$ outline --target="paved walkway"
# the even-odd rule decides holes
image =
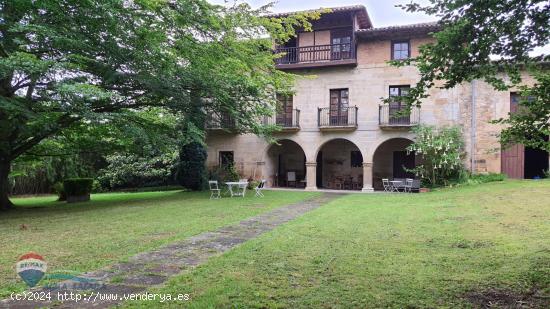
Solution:
[[[101,300],[94,295],[116,294],[121,297],[129,293],[142,293],[151,287],[161,285],[171,277],[206,262],[208,258],[221,254],[246,241],[256,237],[279,226],[342,195],[325,193],[322,196],[279,208],[269,212],[242,221],[236,224],[224,227],[212,232],[206,232],[195,236],[166,246],[154,251],[142,253],[130,258],[128,262],[116,264],[100,270],[84,274],[80,277],[95,279],[103,283],[101,287],[92,291],[80,291],[70,287],[74,282],[63,282],[64,286],[51,291],[52,300],[43,302],[6,300],[0,302],[0,308],[35,308],[39,307],[70,308],[107,308],[123,302],[119,299]],[[66,301],[62,303],[57,300],[58,293],[70,292],[77,293],[84,298],[92,297],[96,300]],[[37,292],[45,292],[49,291],[42,288],[31,290]]]

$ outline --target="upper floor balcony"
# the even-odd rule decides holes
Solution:
[[[330,107],[324,108],[318,108],[318,126],[321,131],[344,130],[354,130],[357,128],[358,112],[358,106],[352,106],[350,107],[342,107],[334,108]]]
[[[296,109],[292,109],[291,112],[286,112],[278,113],[273,116],[268,116],[264,118],[264,125],[276,125],[280,127],[282,132],[296,131],[300,131],[300,110]]]
[[[356,66],[357,64],[355,43],[351,41],[347,43],[341,43],[321,45],[294,47],[280,47],[275,50],[276,53],[281,55],[281,57],[276,59],[276,66],[280,69],[301,69],[318,67],[337,66]]]
[[[410,109],[410,111],[406,111],[404,106],[398,105],[385,104],[379,106],[379,125],[381,129],[408,129],[420,123],[420,108],[415,106]]]
[[[222,112],[220,113],[211,113],[207,115],[206,120],[206,129],[212,131],[217,131],[215,130],[224,131],[233,131],[236,127],[236,122],[234,118],[230,114],[226,112]]]

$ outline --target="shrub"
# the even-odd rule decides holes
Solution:
[[[209,172],[209,180],[216,180],[221,183],[223,183],[231,181],[236,181],[240,180],[240,176],[235,167],[234,164],[230,164],[226,166],[221,166]]]
[[[64,191],[68,197],[73,196],[82,196],[90,194],[92,189],[93,182],[93,178],[73,178],[71,179],[66,179],[63,183]]]
[[[53,185],[53,190],[58,196],[58,201],[66,201],[66,192],[65,192],[63,183],[59,182],[58,182]]]
[[[462,162],[464,155],[464,143],[461,132],[460,127],[446,127],[438,129],[432,126],[421,125],[414,128],[415,140],[407,149],[408,152],[413,152],[422,158],[422,164],[410,170],[412,172],[421,177],[423,181],[431,186],[444,185],[448,185],[451,180],[458,181],[464,171],[464,167]]]
[[[177,152],[154,155],[138,156],[134,154],[120,154],[107,156],[106,159],[108,166],[100,171],[98,178],[102,188],[114,190],[119,189],[160,186],[165,186],[174,184],[173,176],[177,160]],[[94,191],[100,189],[95,186]]]
[[[494,182],[503,181],[508,177],[504,174],[496,173],[490,173],[486,174],[477,174],[471,175],[469,180],[472,182],[479,183],[483,183]]]
[[[176,179],[180,185],[194,191],[203,190],[206,185],[206,167],[205,165],[207,157],[207,153],[204,145],[198,142],[192,142],[182,146],[179,156],[179,162],[177,166]]]

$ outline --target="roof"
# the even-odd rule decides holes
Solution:
[[[277,13],[267,15],[267,17],[284,17],[292,14],[307,13],[311,13],[316,11],[328,9],[332,12],[326,13],[327,14],[342,12],[357,12],[357,18],[359,25],[360,29],[365,29],[372,28],[372,23],[368,14],[366,7],[362,5],[353,5],[351,6],[345,6],[326,8],[322,8],[300,11]]]
[[[421,23],[404,25],[383,27],[375,28],[363,29],[359,29],[355,32],[359,37],[366,38],[380,39],[383,38],[393,38],[398,37],[401,35],[405,36],[418,35],[425,35],[431,32],[435,32],[443,28],[439,22],[430,22],[428,23]]]

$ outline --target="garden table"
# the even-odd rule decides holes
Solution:
[[[391,191],[394,192],[399,192],[399,187],[402,186],[403,182],[404,181],[398,180],[399,181],[395,180],[392,180],[394,181],[389,181],[391,184]]]
[[[238,196],[245,197],[246,187],[247,189],[248,183],[249,182],[226,182],[226,184],[230,193],[231,197],[236,196]],[[234,186],[236,186],[237,191],[234,191]],[[241,190],[242,188],[242,192]]]

